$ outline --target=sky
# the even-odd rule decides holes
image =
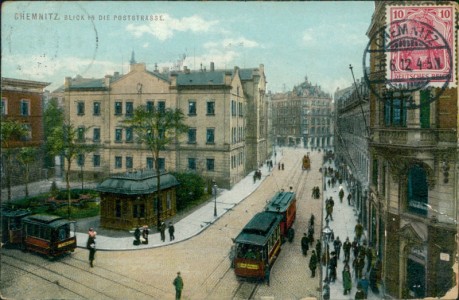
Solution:
[[[89,78],[100,78],[116,71],[126,75],[133,50],[137,62],[145,62],[149,70],[153,71],[156,63],[160,72],[165,68],[172,70],[185,66],[193,70],[210,67],[210,62],[214,62],[216,69],[254,68],[263,63],[268,83],[267,90],[274,92],[289,91],[307,77],[310,82],[320,85],[325,92],[334,93],[337,87],[344,88],[354,83],[348,64],[352,64],[356,79],[363,77],[362,57],[369,40],[366,35],[374,9],[374,1],[253,2],[133,2],[129,1],[79,2],[24,2],[3,2],[1,24],[2,28],[2,77],[51,82],[46,89],[52,91],[64,83],[64,78],[79,75]]]

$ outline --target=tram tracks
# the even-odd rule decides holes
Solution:
[[[56,284],[61,288],[73,293],[77,297],[88,299],[128,299],[133,297],[136,299],[154,299],[163,298],[168,294],[166,291],[153,287],[145,282],[141,282],[105,268],[98,267],[90,270],[87,267],[87,262],[74,257],[68,257],[66,262],[63,257],[59,262],[47,263],[38,263],[2,252],[2,264],[21,271],[32,276],[37,277],[47,282]],[[116,289],[112,288],[116,285]]]
[[[232,299],[236,300],[247,299],[253,299],[256,294],[256,292],[260,285],[260,283],[246,282],[240,282],[232,298]]]

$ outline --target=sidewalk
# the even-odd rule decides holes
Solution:
[[[134,236],[132,232],[101,229],[97,236],[97,251],[110,250],[133,250],[160,247],[184,241],[192,237],[197,235],[242,201],[258,188],[263,180],[272,173],[270,171],[265,163],[260,169],[262,173],[261,180],[257,180],[254,184],[253,179],[254,171],[250,173],[230,190],[222,189],[218,189],[218,195],[216,200],[217,216],[214,216],[214,201],[210,201],[174,223],[175,231],[175,238],[173,242],[169,241],[169,235],[166,228],[166,241],[162,243],[159,231],[149,235],[149,244],[133,245]],[[76,227],[77,245],[79,247],[86,248],[87,232],[88,228],[94,224],[99,224],[99,217],[88,220],[85,219],[77,221]],[[37,194],[48,192],[51,186],[52,180],[43,180],[29,184],[29,188],[30,196]],[[12,201],[24,197],[24,185],[12,187]],[[97,184],[88,182],[83,184],[85,188],[94,188]],[[56,182],[59,188],[65,188],[65,183],[57,178]],[[77,182],[72,182],[70,187],[75,188],[81,187],[81,183]],[[7,190],[2,188],[2,200],[6,201]],[[282,158],[281,151],[278,151],[276,158],[279,162]],[[104,236],[103,232],[110,232]],[[97,225],[94,230],[98,231]]]
[[[354,206],[348,206],[347,196],[349,193],[348,188],[344,182],[342,184],[345,194],[342,204],[340,202],[338,193],[340,184],[337,182],[334,188],[327,185],[327,189],[324,193],[324,197],[323,201],[331,196],[334,200],[333,221],[329,221],[329,227],[334,231],[335,240],[338,236],[343,244],[348,236],[351,243],[355,237],[354,229],[357,222],[357,213]],[[342,273],[344,265],[344,252],[341,247],[341,253],[338,262],[336,281],[329,284],[330,288],[330,299],[354,299],[357,289],[357,281],[355,278],[355,274],[353,271],[352,262],[353,258],[352,249],[351,250],[349,267],[350,266],[352,281],[352,288],[350,294],[346,295],[343,294],[344,291],[342,277]],[[370,288],[368,290],[368,295],[367,299],[375,300],[376,299],[383,299],[381,286],[379,295],[373,294]],[[333,161],[330,165],[327,161],[324,167],[330,167],[336,169]],[[326,271],[326,267],[322,265],[322,270],[323,278],[325,278]],[[330,252],[334,250],[332,241],[330,244]],[[325,209],[325,205],[324,205],[323,217],[325,218],[326,214]],[[367,265],[366,258],[365,262],[364,275]],[[324,227],[326,223],[325,220],[323,220]],[[326,180],[331,179],[328,175]],[[367,235],[365,231],[363,236]]]

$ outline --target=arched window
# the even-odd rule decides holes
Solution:
[[[407,191],[407,206],[408,212],[414,213],[420,215],[427,216],[428,192],[428,184],[427,180],[426,171],[419,165],[413,165],[409,170],[408,174]]]

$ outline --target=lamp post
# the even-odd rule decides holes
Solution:
[[[216,183],[214,181],[214,185],[213,183],[212,189],[214,197],[214,217],[218,216],[217,215],[217,208],[216,204],[217,194],[218,187]]]
[[[329,279],[328,274],[329,276],[329,259],[327,250],[328,250],[330,239],[333,232],[333,231],[329,226],[328,224],[329,222],[328,218],[326,221],[326,225],[323,229],[322,231],[322,235],[324,242],[324,253],[326,260],[326,275],[324,281],[324,282],[328,283]]]

